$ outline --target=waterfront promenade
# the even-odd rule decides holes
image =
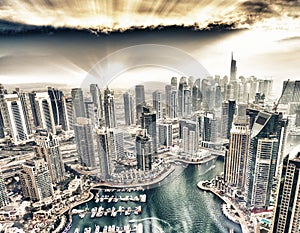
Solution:
[[[202,190],[211,192],[225,202],[227,206],[232,206],[235,211],[238,215],[239,216],[226,216],[229,219],[234,222],[238,222],[241,226],[242,230],[243,233],[249,233],[251,232],[248,227],[247,218],[247,217],[243,211],[228,197],[225,196],[221,194],[219,190],[218,190],[213,187],[205,185],[206,181],[200,181],[199,183],[198,181],[197,187]],[[228,215],[231,213],[227,212]],[[225,216],[226,213],[223,212]]]

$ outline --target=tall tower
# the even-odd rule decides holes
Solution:
[[[166,85],[165,88],[165,102],[166,116],[169,118],[171,118],[171,96],[172,86],[170,85]]]
[[[198,122],[185,119],[181,119],[180,121],[179,119],[179,138],[182,139],[183,149],[184,152],[188,154],[193,154],[198,151],[199,135],[199,127]]]
[[[224,156],[228,156],[224,165],[226,168],[224,174],[226,183],[233,186],[238,188],[243,191],[246,183],[246,168],[249,149],[250,136],[250,132],[249,125],[247,121],[243,121],[235,120],[232,128],[230,132],[230,137],[229,148],[228,153]]]
[[[236,79],[237,69],[236,64],[236,60],[233,59],[233,51],[231,54],[231,59],[230,74],[230,81],[235,81]]]
[[[135,96],[136,114],[136,120],[137,124],[140,124],[141,120],[141,115],[143,110],[143,106],[146,104],[145,99],[145,94],[144,85],[136,85],[135,88]]]
[[[123,94],[124,105],[125,117],[125,123],[126,125],[130,125],[134,124],[134,113],[133,98],[131,94],[127,92]]]
[[[152,144],[153,148],[152,149],[153,153],[157,153],[157,141],[156,122],[156,113],[152,112],[151,112],[149,107],[144,106],[143,109],[141,120],[141,124],[142,128],[147,130],[147,135],[148,133],[152,140]]]
[[[56,130],[55,125],[53,113],[51,102],[49,96],[47,92],[42,92],[38,93],[35,93],[35,97],[36,109],[38,117],[39,125],[41,128],[45,129],[54,134],[56,134]]]
[[[192,104],[192,99],[191,92],[188,86],[186,86],[183,90],[183,117],[189,117],[191,116]]]
[[[64,96],[64,101],[63,99],[64,106],[63,111],[65,112],[64,115],[66,117],[65,122],[66,123],[65,128],[62,128],[66,131],[73,130],[74,120],[74,116],[73,101],[71,97],[68,97]]]
[[[156,112],[157,119],[161,119],[162,117],[162,94],[161,92],[157,90],[158,91],[156,91],[152,93],[153,103],[153,108]]]
[[[50,133],[49,132],[47,136],[41,136],[36,139],[36,142],[38,146],[37,148],[38,154],[46,160],[50,174],[52,183],[58,183],[64,180],[65,178],[65,173],[64,164],[62,158],[62,157],[59,146],[59,139],[55,136]]]
[[[183,99],[184,101],[184,87],[187,86],[187,82],[186,77],[181,77],[178,87],[178,103],[177,108],[178,106],[177,112],[178,110],[178,115],[180,118],[183,114],[183,110],[184,104]]]
[[[115,160],[124,159],[125,155],[124,146],[124,135],[122,131],[116,128],[112,129],[110,129],[108,130],[109,142],[109,149],[110,157]]]
[[[12,137],[13,143],[17,144],[19,143],[26,142],[29,138],[29,136],[31,132],[28,130],[32,130],[28,126],[29,123],[26,120],[26,116],[25,118],[24,111],[25,111],[19,98],[17,94],[8,94],[4,96],[4,99],[7,107],[9,120],[10,132]]]
[[[168,147],[172,146],[173,141],[172,128],[172,123],[158,123],[158,143],[163,146]]]
[[[101,92],[97,84],[90,84],[90,93],[92,97],[92,102],[93,102],[95,107],[97,110],[97,114],[98,122],[101,119],[103,119],[103,112],[102,97]]]
[[[65,118],[63,108],[64,108],[63,101],[63,97],[64,95],[62,91],[49,87],[48,88],[48,94],[50,98],[52,110],[53,110],[53,114],[55,125],[61,125],[63,129],[64,127],[65,129],[65,123],[66,125]]]
[[[6,188],[4,182],[1,170],[0,173],[0,208],[8,205],[9,203],[9,201]]]
[[[81,159],[82,164],[89,167],[93,168],[97,167],[99,163],[97,158],[97,145],[94,141],[95,132],[93,131],[93,127],[90,119],[81,117],[78,117],[76,122],[74,125],[74,130],[77,149],[78,154]]]
[[[147,136],[147,131],[146,129],[142,129],[136,136],[136,153],[137,165],[137,169],[139,169],[143,171],[148,171],[152,169],[152,143],[151,136],[150,138],[148,134]]]
[[[51,178],[49,172],[48,167],[43,158],[38,160],[32,161],[26,161],[26,163],[22,164],[22,170],[20,173],[20,180],[24,196],[29,198],[33,201],[41,201],[47,198],[48,198],[52,197],[54,192],[53,190],[53,186],[51,182]]]
[[[279,183],[280,181],[277,191],[277,195],[275,209],[271,230],[270,232],[275,233],[286,233],[299,232],[300,220],[300,156],[299,147],[297,147],[288,155],[287,155],[283,161]]]
[[[71,90],[72,102],[73,102],[74,114],[74,120],[76,123],[76,118],[79,117],[86,117],[84,105],[83,92],[81,88],[75,88]]]
[[[280,114],[260,111],[256,117],[252,127],[249,154],[247,162],[246,181],[246,192],[247,196],[246,199],[247,205],[253,208],[264,209],[268,207],[270,203],[270,196],[274,178],[276,171],[279,151],[282,141],[282,115]]]
[[[109,90],[107,87],[104,92],[104,110],[106,127],[111,128],[113,128],[117,126],[116,119],[115,111],[114,98],[114,94],[112,90]]]
[[[106,127],[101,129],[97,129],[96,134],[97,132],[97,144],[98,148],[99,164],[99,168],[98,166],[99,173],[98,175],[101,179],[106,180],[109,178],[113,170],[112,163],[112,157],[110,147],[112,147],[109,133]]]

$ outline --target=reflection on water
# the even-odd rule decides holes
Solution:
[[[117,210],[119,206],[127,207],[129,206],[133,208],[139,205],[142,205],[142,215],[136,215],[132,214],[131,216],[118,215],[114,218],[110,217],[105,217],[90,219],[90,212],[81,220],[77,215],[73,217],[73,225],[71,231],[72,233],[76,227],[80,227],[82,233],[84,227],[91,226],[94,233],[95,224],[101,225],[101,229],[107,225],[123,226],[129,224],[134,225],[138,223],[142,223],[144,227],[144,232],[149,233],[157,233],[161,232],[172,233],[178,232],[182,233],[205,232],[209,233],[228,232],[230,228],[234,228],[234,232],[241,232],[240,227],[230,221],[222,214],[221,207],[222,201],[217,198],[211,193],[200,191],[196,185],[200,180],[210,179],[223,171],[223,161],[216,161],[215,165],[210,164],[204,165],[191,165],[182,171],[182,166],[176,171],[171,179],[160,186],[143,192],[120,193],[116,192],[107,194],[112,195],[123,196],[130,195],[135,196],[142,193],[147,193],[147,203],[126,202],[110,203],[95,203],[94,200],[87,204],[90,209],[95,206],[101,206],[107,208],[115,206]],[[82,205],[81,208],[87,207]],[[134,223],[130,220],[134,219]]]

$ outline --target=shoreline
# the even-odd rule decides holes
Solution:
[[[102,187],[111,188],[128,188],[143,187],[147,187],[147,189],[149,189],[155,185],[160,185],[160,183],[170,176],[176,169],[173,165],[168,171],[164,173],[159,177],[158,177],[150,182],[146,183],[132,184],[125,185],[121,185],[110,183],[106,183],[96,184],[88,189],[84,191],[84,192],[88,191],[89,195],[88,198],[77,202],[76,204],[72,204],[68,209],[64,210],[60,213],[60,216],[68,215],[68,223],[67,220],[63,228],[67,228],[65,227],[69,224],[72,224],[72,209],[73,209],[78,206],[88,202],[92,200],[94,197],[93,190],[98,190],[102,188]],[[210,158],[204,161],[190,161],[181,159],[177,162],[181,162],[190,165],[201,165],[212,160],[218,158],[216,157],[212,157],[214,158]]]
[[[240,225],[243,233],[247,233],[251,232],[249,231],[247,223],[246,218],[243,212],[228,198],[219,194],[217,190],[213,188],[202,185],[207,181],[201,181],[197,183],[197,187],[201,190],[210,192],[219,198],[224,202],[222,205],[224,205],[224,203],[228,206],[228,205],[233,207],[237,214],[238,212],[239,218],[235,221],[232,219],[236,218],[232,216],[227,212],[230,217],[226,216],[226,214],[222,211],[223,214],[231,221]]]

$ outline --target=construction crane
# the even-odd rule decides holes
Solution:
[[[289,78],[283,87],[283,89],[281,95],[277,101],[277,103],[275,100],[274,105],[272,110],[276,113],[277,113],[277,109],[281,99],[287,87],[290,80]]]

